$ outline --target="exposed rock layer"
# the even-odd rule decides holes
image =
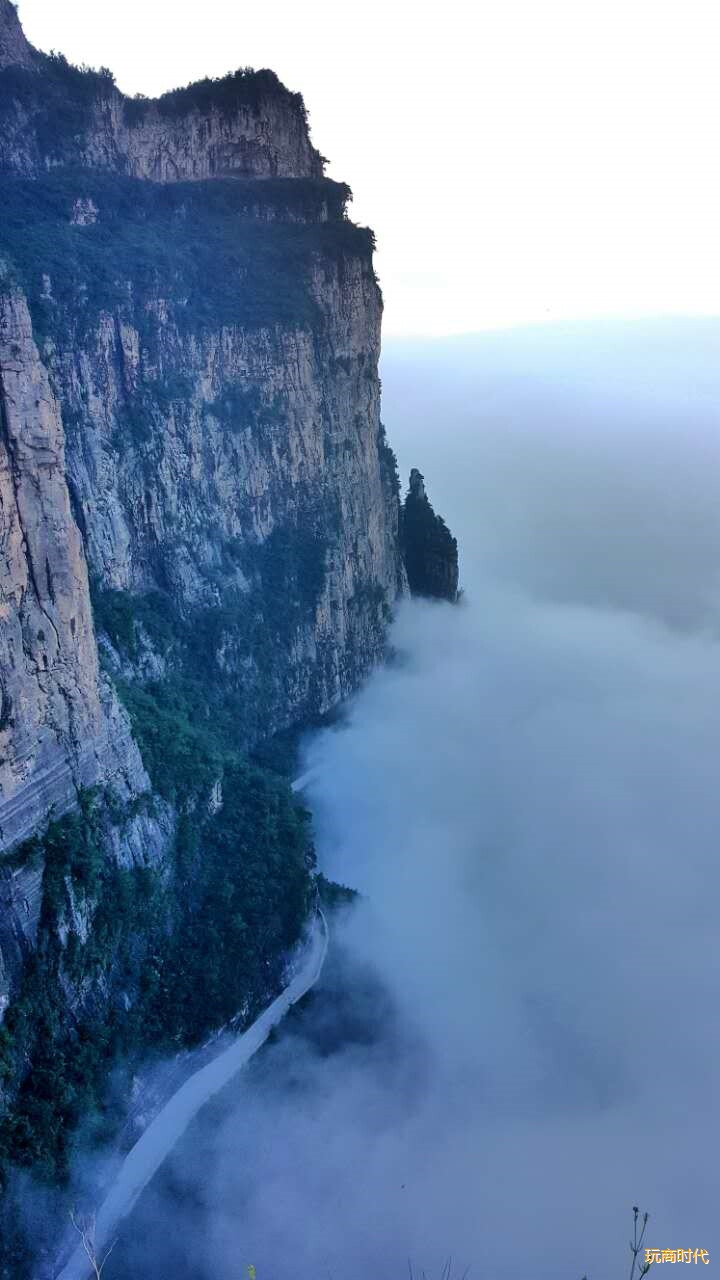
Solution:
[[[129,794],[147,784],[139,755],[130,737],[129,726],[107,685],[100,678],[88,587],[88,576],[82,540],[71,511],[66,470],[65,440],[59,405],[33,339],[30,316],[22,294],[0,295],[0,849],[34,832],[50,810],[65,812],[75,801],[78,788],[123,777]]]

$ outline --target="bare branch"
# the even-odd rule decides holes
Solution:
[[[85,1218],[77,1214],[76,1210],[72,1208],[69,1214],[72,1225],[80,1237],[81,1245],[89,1261],[97,1280],[101,1280],[103,1270],[118,1241],[117,1237],[113,1241],[101,1261],[99,1261],[96,1253],[94,1240],[95,1232],[95,1215],[92,1214]]]
[[[646,1262],[638,1263],[638,1256],[641,1250],[646,1231],[649,1218],[649,1214],[645,1212],[642,1219],[642,1226],[638,1236],[639,1207],[633,1205],[633,1240],[629,1243],[632,1256],[632,1261],[630,1273],[630,1280],[634,1280],[637,1268],[638,1280],[648,1274],[653,1262]]]

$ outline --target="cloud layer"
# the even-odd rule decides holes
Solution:
[[[720,658],[718,614],[720,436],[714,351],[718,326],[659,327],[525,336],[425,351],[397,350],[385,357],[386,414],[404,461],[425,471],[432,499],[461,537],[466,595],[460,607],[405,604],[394,627],[395,661],[374,676],[350,710],[346,724],[309,743],[320,854],[327,873],[362,890],[364,902],[336,932],[337,954],[322,996],[295,1032],[272,1049],[219,1120],[205,1126],[191,1171],[186,1147],[175,1170],[203,1206],[183,1241],[189,1276],[238,1277],[254,1262],[260,1280],[406,1276],[408,1261],[435,1276],[448,1256],[487,1280],[602,1279],[626,1267],[631,1204],[650,1209],[650,1245],[718,1249],[715,1177],[720,985],[716,914],[720,885]],[[157,1191],[144,1212],[167,1235],[168,1201]]]

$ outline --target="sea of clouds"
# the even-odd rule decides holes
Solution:
[[[406,479],[411,464],[424,471],[430,497],[459,537],[464,597],[458,606],[404,603],[393,630],[394,660],[370,679],[341,724],[306,745],[319,854],[325,873],[362,891],[363,901],[334,931],[338,957],[313,1019],[353,1004],[373,1034],[350,1034],[331,1048],[295,1029],[270,1050],[228,1114],[202,1131],[192,1172],[185,1145],[183,1179],[204,1207],[183,1241],[190,1277],[240,1278],[254,1263],[259,1280],[388,1280],[425,1270],[430,1280],[452,1255],[454,1273],[497,1280],[599,1280],[628,1273],[631,1205],[650,1210],[649,1245],[720,1251],[717,1204],[718,1070],[720,1040],[720,323],[655,322],[495,335],[445,343],[390,345],[384,357],[384,415]],[[161,1236],[182,1231],[174,1203],[157,1188],[145,1208]]]

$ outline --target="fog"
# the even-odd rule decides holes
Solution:
[[[444,343],[389,345],[384,356],[384,416],[405,476],[411,464],[423,470],[431,499],[460,538],[463,597],[460,606],[405,603],[393,628],[394,661],[373,676],[340,725],[307,743],[319,854],[325,873],[360,890],[364,900],[334,932],[336,959],[313,1011],[264,1056],[222,1116],[214,1114],[176,1156],[174,1194],[158,1186],[144,1207],[150,1254],[180,1239],[192,1277],[241,1277],[253,1263],[259,1280],[362,1280],[426,1272],[430,1280],[452,1254],[455,1273],[501,1280],[598,1280],[627,1271],[631,1205],[650,1210],[649,1246],[718,1249],[716,1164],[720,983],[717,913],[720,885],[720,594],[720,323],[658,322],[526,332]],[[184,1197],[203,1205],[201,1231],[176,1209],[179,1179]]]

